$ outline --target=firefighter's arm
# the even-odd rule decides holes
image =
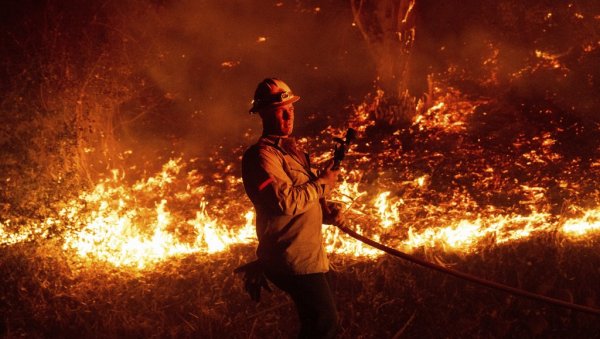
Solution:
[[[317,179],[309,181],[303,184],[294,186],[291,179],[283,169],[283,160],[275,154],[267,151],[259,153],[259,165],[261,170],[268,174],[268,178],[259,185],[261,200],[271,204],[270,208],[274,206],[277,210],[286,215],[295,215],[303,212],[312,204],[318,203],[319,199],[325,196],[333,184],[331,180],[326,178],[322,175]]]

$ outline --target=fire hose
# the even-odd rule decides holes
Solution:
[[[416,257],[384,245],[371,239],[366,237],[347,227],[342,225],[336,225],[339,229],[351,237],[359,241],[393,256],[409,261],[418,265],[480,285],[493,289],[503,291],[507,293],[537,301],[541,301],[546,303],[594,315],[600,316],[600,309],[594,308],[557,299],[538,294],[510,286],[451,269],[420,259]]]
[[[485,279],[469,274],[451,269],[420,259],[416,257],[384,245],[364,236],[345,226],[343,225],[335,225],[343,232],[355,239],[395,257],[406,260],[426,268],[430,269],[489,288],[502,291],[514,295],[577,311],[600,316],[600,309],[573,303],[531,292],[493,281]],[[356,137],[356,131],[351,128],[346,133],[345,140],[340,138],[333,138],[337,144],[334,151],[334,168],[338,168],[348,149],[350,144]],[[324,208],[328,211],[327,204],[323,204]]]
[[[395,257],[408,261],[426,268],[492,289],[502,291],[517,296],[585,313],[600,316],[600,309],[591,307],[562,300],[531,292],[518,288],[482,278],[435,264],[400,251],[382,244],[360,234],[346,226],[343,223],[336,225],[340,230],[356,240],[375,248]],[[261,265],[259,261],[254,261],[238,267],[233,271],[236,273],[244,273],[245,288],[253,300],[258,301],[260,298],[260,292],[262,288],[270,290],[269,286],[265,279]],[[349,129],[345,139],[335,138],[335,140],[338,144],[334,153],[334,164],[333,168],[338,168],[351,142],[356,136],[355,130]],[[321,204],[327,214],[331,214],[326,201],[322,199]]]

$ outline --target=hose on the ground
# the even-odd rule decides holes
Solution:
[[[503,291],[513,295],[527,298],[532,300],[544,302],[553,305],[577,311],[600,316],[600,309],[573,303],[558,299],[549,297],[510,286],[485,279],[469,274],[444,267],[424,260],[411,255],[389,247],[366,237],[347,227],[339,224],[338,228],[353,238],[393,256],[406,260],[421,266],[446,274],[493,289]]]

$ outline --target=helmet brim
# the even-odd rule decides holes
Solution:
[[[300,96],[293,95],[293,96],[283,101],[279,102],[273,102],[260,104],[256,104],[248,111],[251,113],[256,113],[266,108],[276,107],[285,105],[297,102],[300,98]]]

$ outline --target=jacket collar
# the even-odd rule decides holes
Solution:
[[[284,139],[290,140],[290,142],[295,142],[295,138],[287,136],[287,137],[280,136],[276,135],[262,135],[260,139],[259,138],[259,143],[263,143],[278,148],[282,153],[286,154],[290,153],[282,147],[282,143]]]
[[[306,171],[309,176],[314,177],[314,173],[310,169],[310,159],[307,153],[303,152],[298,152],[299,154],[295,154],[286,150],[283,146],[282,143],[286,141],[294,143],[296,138],[290,136],[284,137],[276,135],[263,135],[259,140],[259,144],[265,144],[274,147],[284,154],[284,155],[288,155],[302,166]],[[299,159],[300,156],[304,156],[304,159]]]
[[[295,138],[290,136],[271,135],[263,134],[260,139],[261,140],[263,140],[271,142],[274,144],[278,145],[281,141],[283,139],[289,139],[293,140]]]

